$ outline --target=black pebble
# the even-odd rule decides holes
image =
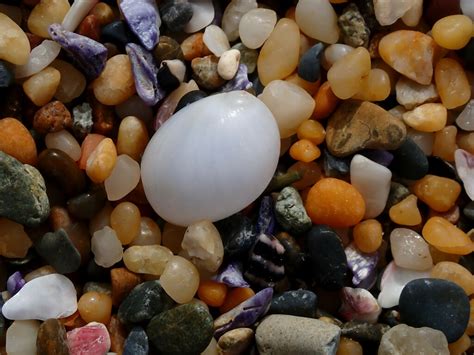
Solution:
[[[98,212],[103,208],[107,199],[106,193],[103,188],[97,188],[97,189],[84,193],[72,198],[67,201],[67,208],[69,213],[73,216],[80,219],[90,219]]]
[[[309,258],[309,263],[311,267],[311,273],[315,281],[324,289],[333,290],[337,290],[343,287],[348,271],[347,260],[343,245],[337,233],[328,226],[321,225],[319,226],[313,226],[311,230],[307,233],[306,238],[307,251]]]
[[[320,77],[320,59],[324,49],[323,43],[318,43],[307,50],[303,55],[300,60],[298,67],[298,75],[303,79],[310,82],[316,82]]]
[[[474,38],[471,38],[471,39],[467,45],[460,51],[462,58],[463,59],[467,69],[469,69],[473,70],[474,68]]]
[[[434,175],[444,177],[451,179],[457,179],[456,171],[454,166],[448,162],[439,157],[435,156],[430,156],[428,159],[429,165],[429,169],[428,173]]]
[[[269,311],[269,314],[282,314],[313,318],[316,318],[317,296],[313,291],[299,289],[301,290],[294,290],[285,292],[273,298],[271,304]]]
[[[183,108],[199,100],[208,96],[204,91],[200,90],[194,90],[192,91],[187,93],[182,97],[178,103],[174,112],[175,113],[182,109]]]
[[[464,216],[468,218],[469,220],[474,221],[474,201],[471,201],[464,207],[463,212]]]
[[[4,62],[0,61],[0,88],[6,88],[10,86],[14,83],[14,76],[10,69],[8,68]]]
[[[186,1],[180,0],[166,0],[161,3],[159,8],[160,12],[161,18],[166,25],[170,31],[175,32],[181,31],[185,26],[191,19],[193,15],[193,9],[191,5]]]
[[[449,343],[453,342],[460,338],[464,333],[467,327],[470,315],[470,308],[469,299],[462,288],[456,284],[450,281],[439,279],[424,278],[411,281],[403,288],[400,298],[399,304],[401,321],[406,324],[415,327],[428,327],[442,331],[445,335]]]
[[[394,156],[394,159],[390,167],[396,174],[403,178],[410,179],[420,179],[426,175],[429,167],[428,160],[425,154],[421,149],[411,138],[407,137],[400,147],[392,152]]]
[[[159,86],[168,91],[171,91],[175,89],[180,85],[180,81],[179,80],[172,72],[166,62],[162,62],[162,64],[158,71],[157,76]]]
[[[329,152],[326,148],[323,152],[323,164],[326,177],[332,177],[337,178],[342,177],[349,174],[350,168],[350,158],[341,158],[335,157],[329,153]]]
[[[249,218],[239,214],[237,214],[223,220],[216,222],[216,226],[223,240],[224,250],[226,258],[233,258],[246,257],[256,241],[258,236],[257,231],[255,226]]]
[[[124,344],[123,355],[147,355],[149,351],[148,337],[144,329],[140,327],[136,326],[130,332],[126,339]]]
[[[114,44],[122,48],[127,44],[131,42],[136,43],[137,40],[134,34],[130,31],[128,27],[124,21],[115,21],[107,25],[102,28],[101,35],[102,42],[109,42]]]

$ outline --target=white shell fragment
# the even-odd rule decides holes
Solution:
[[[243,209],[262,193],[271,179],[277,166],[280,148],[280,139],[277,125],[271,112],[261,101],[244,91],[234,91],[215,95],[202,99],[180,110],[161,126],[149,142],[142,159],[142,180],[147,199],[158,214],[167,221],[177,225],[186,226],[203,219],[214,221],[225,218]]]
[[[48,275],[36,278],[26,283],[24,287],[3,305],[2,310],[3,315],[8,319],[13,320],[31,320],[29,319],[45,320],[51,318],[63,318],[72,315],[77,309],[77,299],[76,290],[73,283],[66,277],[60,274],[50,274]]]
[[[457,173],[459,177],[462,181],[467,194],[471,200],[474,200],[474,155],[473,155],[466,151],[458,148],[455,152],[455,164]]]
[[[186,24],[184,28],[184,32],[189,33],[193,33],[199,31],[207,26],[213,21],[215,12],[214,7],[212,0],[189,0],[188,2],[192,7],[193,11],[193,15],[190,21]]]

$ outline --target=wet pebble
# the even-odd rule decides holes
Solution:
[[[124,344],[123,355],[148,355],[149,349],[148,336],[143,328],[137,326],[132,329],[126,339]]]
[[[308,290],[299,289],[297,290],[288,291],[274,297],[269,310],[269,314],[284,314],[303,317],[314,318],[316,317],[317,298],[316,294]]]

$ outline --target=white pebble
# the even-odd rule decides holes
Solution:
[[[239,38],[239,26],[242,16],[252,9],[256,9],[258,5],[256,0],[232,0],[228,5],[225,10],[223,14],[222,21],[222,28],[228,37],[229,41],[233,42]]]
[[[199,31],[207,26],[213,21],[215,12],[214,7],[212,0],[188,0],[188,2],[191,6],[193,10],[193,15],[190,21],[186,24],[184,28],[184,32],[189,33],[193,33]]]
[[[62,131],[52,133],[48,133],[45,137],[45,143],[47,148],[52,149],[57,149],[62,151],[66,153],[69,157],[75,161],[79,160],[81,156],[81,148],[75,137],[66,130],[60,130]]]
[[[204,43],[211,52],[218,57],[219,57],[226,51],[230,49],[229,41],[226,35],[223,30],[219,27],[215,25],[210,25],[204,30],[203,41]]]
[[[277,16],[275,11],[269,9],[257,8],[258,9],[253,9],[246,13],[241,19],[239,26],[239,33],[242,43],[247,47],[251,49],[256,49],[261,47],[270,35],[276,24],[277,20]]]
[[[6,332],[6,351],[8,355],[33,355],[37,353],[37,349],[36,344],[37,335],[41,322],[34,320],[17,320],[11,324],[8,328]]]
[[[423,9],[423,0],[413,0],[413,3],[410,9],[403,15],[402,20],[405,25],[412,27],[414,27],[418,25],[420,21],[422,15]]]
[[[413,4],[413,0],[374,0],[374,10],[376,18],[380,25],[385,26],[390,25],[394,23],[400,18],[405,15],[406,12],[410,10]]]
[[[468,131],[474,131],[474,100],[471,100],[465,107],[461,113],[459,115],[456,120],[456,122],[457,126],[463,130]]]
[[[392,255],[397,266],[412,270],[422,271],[429,269],[433,266],[433,261],[430,253],[429,246],[423,238],[419,234],[412,230],[407,228],[395,228],[390,235],[390,242]]]
[[[140,178],[140,167],[138,163],[126,154],[123,154],[118,156],[114,167],[110,176],[104,182],[107,197],[109,201],[116,201],[124,197],[134,189],[138,185]]]
[[[50,40],[44,40],[41,44],[36,47],[32,49],[28,62],[24,65],[16,66],[15,69],[15,76],[18,80],[18,78],[25,78],[33,75],[39,72],[51,64],[58,55],[61,50],[61,46],[55,42]]]
[[[107,268],[112,266],[118,262],[122,260],[123,254],[123,250],[122,245],[120,241],[117,236],[116,232],[110,227],[107,226],[102,229],[95,232],[91,240],[91,249],[94,256],[94,261],[99,265]]]
[[[77,297],[76,290],[73,283],[66,277],[60,274],[49,274],[49,275],[38,277],[26,283],[24,287],[4,304],[2,311],[3,315],[8,319],[13,320],[31,320],[29,319],[45,320],[51,318],[63,318],[72,315],[77,309]]]
[[[339,38],[339,29],[337,21],[337,16],[329,0],[299,0],[295,12],[295,18],[298,25],[303,32],[310,37],[326,43],[333,44],[337,42]]]
[[[469,17],[474,21],[474,2],[471,0],[461,0],[460,2],[460,6],[463,14]]]
[[[339,44],[333,44],[327,47],[324,51],[321,62],[322,65],[325,70],[329,70],[334,63],[355,49],[349,45]]]
[[[237,72],[239,66],[240,60],[241,55],[239,50],[235,49],[230,49],[222,54],[219,60],[217,69],[220,76],[225,80],[229,80],[233,78]]]
[[[396,91],[397,102],[404,106],[406,109],[411,110],[422,104],[430,102],[435,102],[439,100],[439,95],[436,88],[435,84],[426,85],[422,85],[402,76],[397,82],[395,87]]]
[[[378,216],[384,210],[390,190],[390,185],[392,174],[389,169],[357,153],[353,158],[350,165],[350,175],[351,183],[362,195],[366,204],[366,210],[364,218],[373,218]]]

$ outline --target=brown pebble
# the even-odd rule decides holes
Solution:
[[[191,65],[193,72],[193,77],[199,86],[205,89],[214,90],[222,86],[226,81],[219,76],[217,69],[219,58],[214,55],[210,55],[200,58],[196,58],[192,60]]]
[[[203,33],[196,33],[186,38],[181,44],[181,49],[185,60],[190,61],[196,58],[211,54],[207,47],[205,45],[203,41]]]
[[[38,46],[40,44],[41,44],[44,39],[45,38],[40,37],[40,36],[27,32],[26,33],[27,37],[29,41],[31,50]]]
[[[37,336],[36,344],[37,350],[37,355],[48,355],[52,354],[57,355],[68,355],[69,353],[67,342],[66,330],[64,326],[59,320],[55,319],[48,319],[40,325]]]
[[[61,206],[52,206],[51,209],[49,217],[49,221],[50,225],[54,232],[61,228],[65,229],[66,228],[72,224],[72,220],[66,208]]]
[[[23,163],[33,165],[37,163],[37,151],[35,142],[32,136],[26,127],[18,120],[14,118],[5,118],[0,120],[0,150],[10,155]]]
[[[125,340],[127,336],[127,332],[123,324],[119,320],[116,315],[112,315],[111,319],[107,327],[108,331],[110,335],[111,344],[110,351],[122,355],[123,351]]]
[[[71,115],[69,111],[63,103],[59,101],[54,101],[45,105],[38,110],[34,116],[33,123],[33,127],[38,133],[43,134],[51,133],[55,132],[72,127],[72,119]]]
[[[134,287],[141,283],[141,278],[137,275],[129,271],[125,268],[115,268],[110,270],[111,281],[112,289],[112,300],[114,306],[118,306],[122,301]]]
[[[153,51],[153,54],[157,62],[160,63],[164,60],[170,60],[177,59],[184,60],[183,52],[178,42],[174,39],[170,37],[166,36],[160,36],[160,40],[158,44]]]
[[[58,320],[65,326],[67,330],[69,330],[81,327],[85,325],[86,325],[86,323],[80,316],[79,311],[77,311],[70,316]]]
[[[115,116],[113,109],[113,107],[105,105],[101,103],[91,94],[87,96],[92,109],[93,123],[93,132],[98,134],[107,135],[111,133],[114,128],[114,124]]]
[[[88,37],[96,41],[100,41],[100,24],[98,20],[95,15],[91,14],[87,16],[83,19],[83,21],[79,24],[78,31],[77,29],[78,34]]]

